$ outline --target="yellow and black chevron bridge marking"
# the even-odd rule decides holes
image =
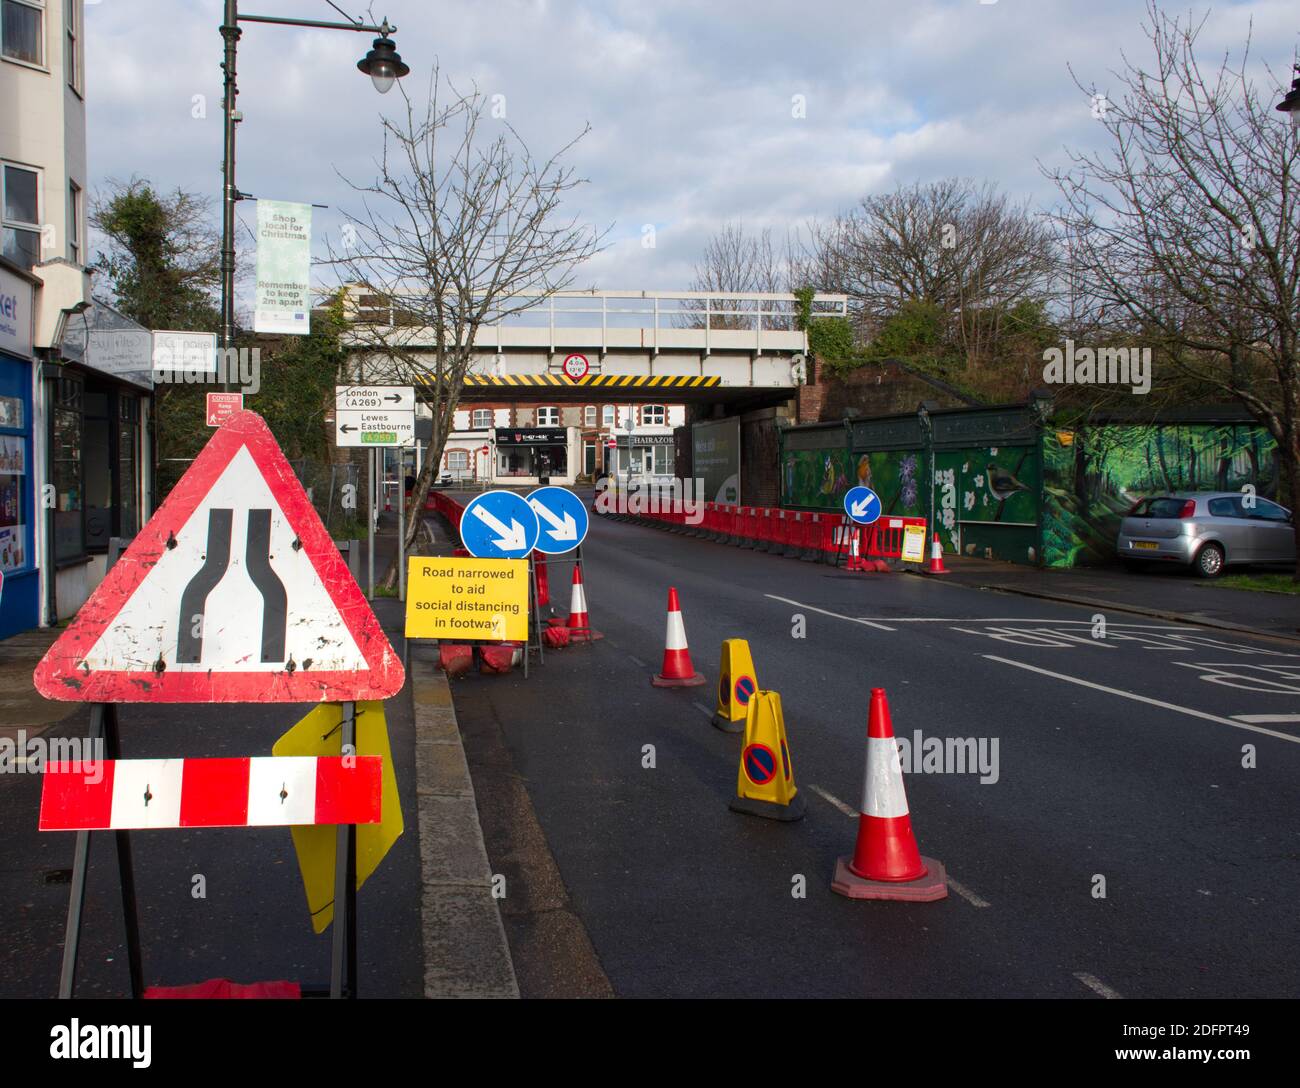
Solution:
[[[510,375],[498,377],[486,375],[467,374],[464,380],[465,387],[524,387],[528,386],[591,387],[613,387],[702,388],[719,386],[722,379],[718,376],[664,375],[648,376],[626,375],[587,375],[575,381],[565,376],[550,374],[534,374]]]

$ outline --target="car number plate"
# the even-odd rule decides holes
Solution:
[[[1148,550],[1158,550],[1160,544],[1150,541],[1134,541],[1133,544],[1134,548]]]

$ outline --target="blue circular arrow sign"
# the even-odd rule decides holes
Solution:
[[[848,491],[844,498],[844,508],[849,517],[858,524],[869,525],[878,520],[882,512],[882,506],[879,498],[873,490],[864,486],[856,486]]]
[[[540,530],[536,545],[538,551],[548,554],[561,554],[577,548],[583,541],[589,529],[589,515],[582,501],[572,492],[559,486],[547,486],[536,489],[527,496],[527,502],[536,515]]]
[[[479,558],[525,558],[537,545],[539,534],[538,519],[524,498],[513,492],[500,490],[487,492],[474,498],[465,508],[461,519],[460,528],[463,544],[472,556]]]

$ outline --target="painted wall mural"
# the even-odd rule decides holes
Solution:
[[[1077,430],[1047,430],[1043,440],[1045,470],[1044,561],[1050,567],[1108,564],[1114,560],[1114,542],[1122,516],[1143,496],[1166,491],[1237,490],[1249,483],[1264,497],[1275,497],[1279,481],[1275,441],[1264,428],[1249,424],[1106,426]]]
[[[1036,446],[991,446],[953,450],[936,450],[934,476],[935,527],[946,552],[1021,563],[1037,563],[1037,527],[1040,472]]]
[[[853,486],[868,486],[880,496],[884,512],[897,516],[921,516],[925,514],[923,485],[924,463],[921,451],[885,451],[856,455],[844,450],[785,450],[782,476],[783,506],[841,511],[844,494]]]
[[[925,516],[932,496],[936,530],[947,553],[1056,567],[1103,565],[1114,562],[1114,541],[1121,519],[1141,497],[1162,491],[1235,490],[1251,483],[1262,497],[1276,498],[1278,486],[1276,443],[1264,428],[1248,423],[1221,424],[1107,425],[1084,429],[1046,428],[1039,445],[986,446],[934,451],[933,496],[925,494],[926,454],[923,450],[885,451],[858,455],[844,449],[784,450],[782,468],[782,503],[791,507],[839,511],[847,489],[862,483],[880,494],[887,514]]]

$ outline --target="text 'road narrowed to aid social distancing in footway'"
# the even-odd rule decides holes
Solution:
[[[510,640],[527,639],[529,587],[528,564],[526,560],[410,557],[408,564],[408,590],[405,633],[408,638],[444,638]]]

